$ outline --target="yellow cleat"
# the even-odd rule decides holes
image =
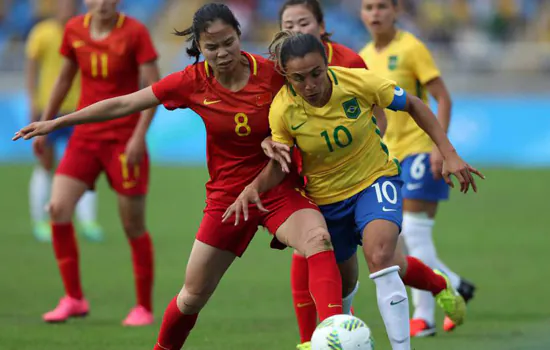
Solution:
[[[434,270],[435,273],[442,276],[446,280],[447,288],[443,290],[434,297],[438,305],[442,308],[444,312],[456,325],[461,325],[464,321],[466,310],[466,306],[465,302],[463,298],[452,286],[447,276],[438,270]]]
[[[298,344],[296,348],[298,350],[311,350],[311,342],[304,342],[306,343]]]

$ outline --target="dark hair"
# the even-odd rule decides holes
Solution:
[[[198,42],[200,38],[200,34],[207,30],[210,25],[216,20],[220,20],[233,27],[239,36],[241,35],[240,24],[232,12],[225,4],[217,3],[208,3],[197,10],[194,15],[192,25],[188,28],[182,31],[173,30],[176,36],[186,36],[188,42],[191,42],[191,46],[186,50],[189,57],[195,57],[195,64],[199,61],[200,51]]]
[[[295,33],[290,31],[281,31],[275,35],[269,47],[270,60],[271,59],[275,61],[277,69],[281,74],[286,75],[286,64],[290,58],[303,57],[310,53],[318,52],[323,58],[324,62],[328,65],[328,61],[323,44],[314,36],[310,34]]]
[[[311,12],[314,16],[318,24],[324,24],[324,16],[322,8],[318,0],[287,0],[282,6],[279,12],[279,20],[280,28],[282,28],[282,18],[283,14],[287,8],[291,6],[302,5],[307,7]],[[331,33],[326,32],[321,35],[321,39],[324,41],[330,41]]]

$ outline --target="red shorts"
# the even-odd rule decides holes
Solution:
[[[98,141],[94,141],[71,138],[58,167],[55,173],[80,180],[88,185],[90,189],[94,189],[96,180],[104,170],[111,187],[118,193],[122,195],[131,196],[143,195],[147,193],[149,176],[149,159],[147,153],[139,165],[134,166],[133,169],[129,169],[125,153],[126,142]]]
[[[231,252],[240,257],[245,251],[260,226],[265,227],[273,236],[278,229],[293,213],[302,209],[319,209],[304,193],[302,189],[285,181],[280,185],[262,195],[262,203],[269,212],[265,213],[258,210],[255,205],[249,207],[249,216],[248,221],[244,221],[241,213],[241,219],[238,226],[234,226],[234,217],[222,224],[222,216],[229,205],[214,203],[208,203],[200,226],[196,236],[197,240],[214,247]],[[286,246],[274,238],[270,246],[276,249],[284,249]]]

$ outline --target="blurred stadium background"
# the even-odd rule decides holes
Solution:
[[[550,349],[550,306],[544,266],[548,266],[549,228],[548,209],[550,157],[550,0],[402,0],[401,26],[427,41],[451,91],[454,104],[450,137],[464,157],[489,175],[477,196],[453,195],[453,199],[442,207],[436,231],[441,254],[450,265],[479,284],[479,294],[470,311],[469,323],[453,334],[413,341],[416,349],[478,349],[489,350],[516,349]],[[158,325],[144,329],[123,329],[117,325],[133,299],[128,249],[118,222],[114,195],[108,191],[103,179],[100,185],[100,219],[109,237],[102,245],[82,242],[83,276],[93,308],[91,319],[59,327],[44,326],[38,316],[59,298],[60,284],[50,247],[32,241],[26,193],[33,159],[30,142],[10,142],[13,132],[28,122],[29,114],[24,85],[24,41],[34,23],[52,14],[56,0],[0,0],[0,203],[0,276],[7,276],[0,284],[0,349],[151,349]],[[162,309],[180,286],[185,266],[185,259],[202,214],[206,173],[204,168],[205,140],[203,122],[189,111],[168,112],[160,107],[148,138],[154,166],[148,215],[157,250],[156,313],[159,321]],[[297,338],[288,289],[289,251],[286,258],[265,248],[269,238],[260,234],[243,260],[236,264],[203,314],[189,342],[189,349],[291,349]],[[189,26],[194,12],[205,0],[121,0],[122,11],[143,21],[150,28],[159,56],[163,76],[191,63],[185,55],[185,43],[170,32]],[[264,54],[267,42],[278,28],[277,15],[281,0],[229,0],[229,4],[241,21],[246,50]],[[358,16],[360,0],[324,0],[326,24],[334,40],[358,50],[370,39]],[[380,349],[389,348],[364,267],[357,311],[373,329]]]

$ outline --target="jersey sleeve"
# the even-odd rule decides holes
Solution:
[[[186,69],[184,71],[173,73],[160,80],[152,85],[153,92],[157,98],[167,110],[174,110],[178,108],[189,108],[189,97],[193,90],[193,81]]]
[[[35,60],[40,58],[42,51],[43,36],[43,32],[37,24],[31,31],[28,37],[26,44],[25,50],[27,58]]]
[[[377,105],[383,108],[390,106],[393,102],[396,89],[396,83],[393,81],[382,77],[366,69],[351,69],[347,75],[351,75],[350,83],[352,88],[358,96],[362,96],[364,101],[369,105]]]
[[[60,51],[61,55],[74,61],[76,61],[76,55],[72,44],[70,41],[70,30],[71,30],[69,26],[72,22],[68,22],[66,26],[65,27],[61,44]]]
[[[158,56],[149,33],[146,27],[140,24],[137,34],[136,41],[136,46],[135,51],[138,64],[142,64],[156,60]]]
[[[412,57],[412,67],[413,71],[419,82],[423,85],[436,78],[441,75],[439,70],[431,54],[427,48],[424,44],[418,41],[414,47]]]
[[[352,57],[350,63],[350,67],[348,68],[359,68],[368,69],[366,62],[362,59],[362,57],[356,54],[356,55]]]
[[[288,113],[287,109],[282,101],[281,93],[279,93],[274,100],[271,106],[269,114],[269,122],[273,141],[285,144],[289,146],[294,146],[294,140],[288,129],[285,117]]]

